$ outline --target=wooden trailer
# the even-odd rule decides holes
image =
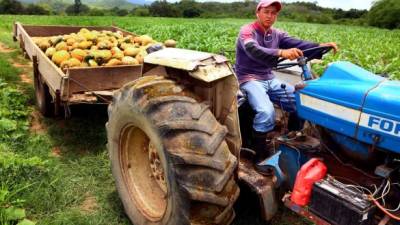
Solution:
[[[136,35],[114,26],[109,27],[75,26],[51,26],[25,25],[17,22],[14,24],[13,35],[14,41],[19,41],[20,46],[26,58],[32,59],[33,65],[35,93],[38,107],[44,116],[48,116],[59,115],[61,108],[64,108],[66,117],[70,116],[69,106],[76,104],[108,104],[111,100],[113,91],[117,90],[127,83],[140,77],[142,73],[142,65],[127,65],[111,66],[91,67],[69,68],[64,71],[57,67],[34,42],[32,37],[42,37],[68,34],[77,32],[82,28],[86,28],[90,30],[106,30],[114,32],[120,31],[125,35]]]

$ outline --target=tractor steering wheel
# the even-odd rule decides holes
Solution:
[[[287,59],[283,58],[279,58],[276,66],[275,69],[278,70],[284,69],[295,66],[301,66],[300,63],[300,62],[307,63],[312,60],[314,59],[318,59],[322,58],[323,55],[327,53],[334,48],[330,46],[317,46],[319,47],[315,47],[304,50],[303,53],[304,56],[298,58],[297,61],[298,62],[281,63]]]

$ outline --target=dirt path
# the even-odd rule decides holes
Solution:
[[[80,206],[80,210],[85,214],[89,214],[95,211],[98,207],[97,201],[95,197],[92,194],[88,193],[87,192],[85,199]]]
[[[15,60],[11,60],[12,65],[17,68],[30,68],[31,70],[32,66],[32,62],[30,62],[27,64],[23,64],[16,62],[13,61]]]
[[[22,82],[24,83],[33,84],[32,78],[28,75],[26,73],[22,73],[18,76],[20,76]]]
[[[0,42],[0,53],[9,53],[15,51],[15,49],[10,48],[4,44]]]
[[[34,110],[31,114],[31,118],[30,122],[31,126],[30,125],[30,130],[32,133],[36,133],[40,134],[45,133],[46,129],[46,128],[43,122],[42,121],[42,116],[39,111]]]

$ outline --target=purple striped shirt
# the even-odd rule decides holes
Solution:
[[[262,28],[256,20],[255,22],[245,25],[241,28],[236,45],[236,57],[235,70],[240,84],[241,84],[250,80],[269,80],[274,78],[274,74],[272,73],[272,69],[277,63],[279,49],[298,48],[302,50],[318,46],[318,44],[297,39],[289,36],[286,32],[273,28],[266,31],[263,27]],[[248,47],[250,45],[254,46],[250,52]]]

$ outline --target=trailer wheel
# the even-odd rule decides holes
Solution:
[[[108,107],[109,119],[107,124],[108,148],[110,154],[112,170],[118,191],[127,215],[135,225],[154,224],[170,225],[201,224],[221,225],[230,224],[234,217],[233,205],[239,194],[239,189],[234,179],[234,172],[237,167],[237,158],[231,154],[225,140],[227,129],[218,123],[214,116],[205,104],[198,103],[195,96],[174,82],[163,77],[157,76],[146,76],[126,85],[114,95],[114,101]]]
[[[38,76],[34,76],[34,84],[36,101],[38,108],[42,115],[46,117],[50,117],[53,116],[54,106],[52,102],[52,96],[50,95],[48,86],[43,82],[40,74],[36,75]]]

